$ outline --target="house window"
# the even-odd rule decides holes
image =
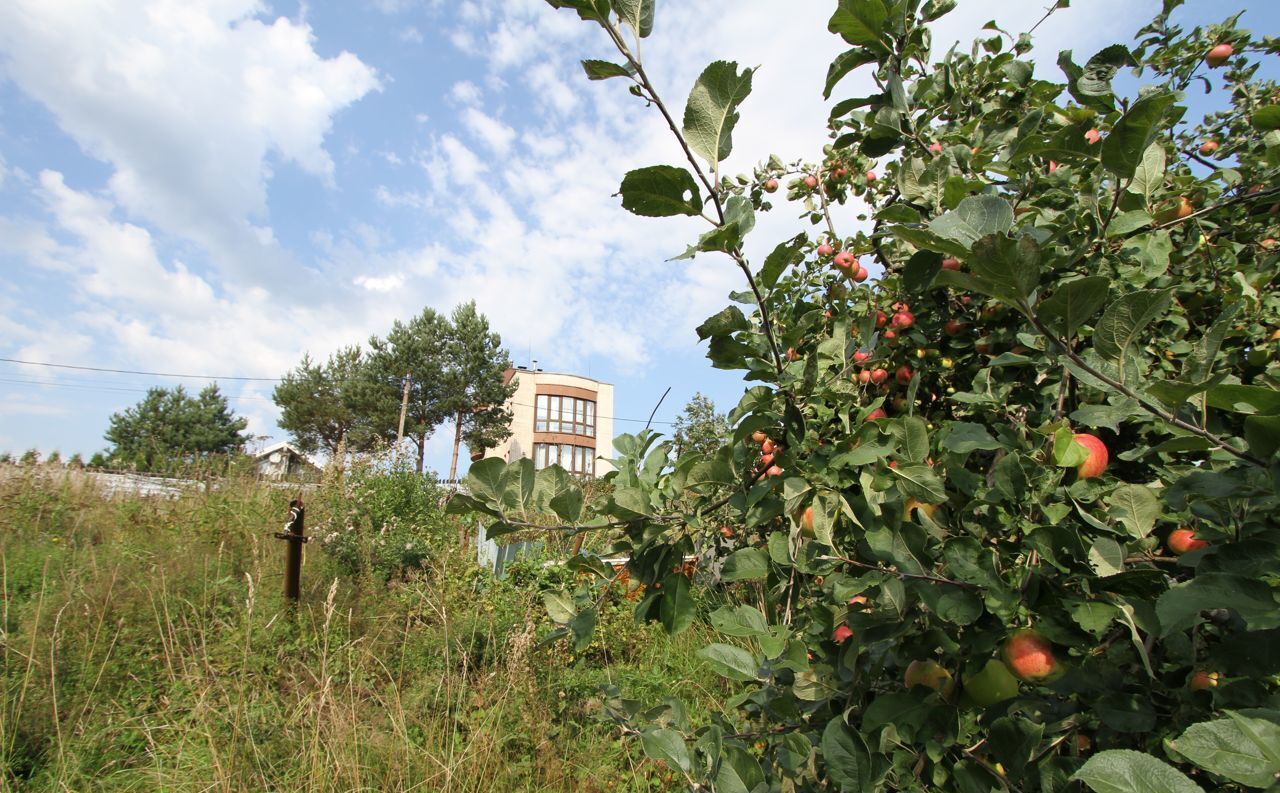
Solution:
[[[540,470],[556,463],[573,474],[588,477],[594,477],[594,460],[595,452],[594,448],[567,444],[557,444],[535,443],[533,455],[536,470]]]
[[[535,431],[542,432],[574,434],[589,437],[595,437],[595,402],[567,396],[541,394],[536,396]]]

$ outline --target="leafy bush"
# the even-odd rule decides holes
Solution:
[[[850,46],[830,67],[824,93],[830,97],[853,70],[871,70],[877,91],[836,102],[819,163],[767,161],[748,175],[720,173],[754,70],[716,61],[696,80],[679,125],[639,58],[639,41],[653,31],[653,2],[548,0],[601,28],[622,62],[583,61],[589,79],[622,81],[668,122],[688,165],[639,168],[622,178],[621,205],[640,216],[701,216],[713,225],[680,258],[724,253],[747,281],[736,302],[698,328],[714,366],[741,371],[753,385],[730,416],[734,443],[710,456],[683,455],[672,463],[653,432],[620,436],[611,493],[587,501],[563,471],[484,459],[467,476],[471,495],[450,506],[486,513],[493,533],[520,531],[551,515],[557,532],[620,530],[630,578],[647,587],[635,614],[680,634],[701,621],[695,590],[676,569],[687,553],[711,553],[722,580],[749,589],[706,617],[722,637],[699,653],[735,690],[711,724],[682,719],[676,706],[616,706],[610,713],[692,789],[1162,792],[1269,788],[1280,772],[1280,390],[1277,213],[1280,201],[1280,85],[1256,78],[1259,59],[1280,53],[1280,43],[1225,24],[1187,31],[1170,22],[1171,0],[1131,46],[1111,45],[1078,66],[1069,51],[1054,54],[1066,83],[1036,77],[1030,35],[1013,36],[989,24],[990,36],[933,62],[928,24],[956,6],[949,0],[840,0],[828,26]],[[595,582],[545,600],[574,650],[589,648],[616,572],[583,555],[569,562]],[[753,267],[743,242],[781,189],[812,225]],[[1192,119],[1185,89],[1204,86],[1220,109]],[[1127,97],[1112,79],[1126,66],[1147,83]],[[852,205],[868,222],[853,232],[836,227]]]

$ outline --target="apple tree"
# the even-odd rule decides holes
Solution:
[[[639,216],[701,216],[709,226],[677,259],[717,257],[741,271],[743,290],[699,328],[713,366],[740,371],[751,385],[730,417],[734,441],[711,455],[668,456],[669,443],[649,432],[620,436],[612,489],[590,504],[564,471],[487,459],[473,466],[455,507],[487,514],[491,536],[557,520],[559,532],[616,531],[629,574],[648,588],[635,613],[678,633],[703,617],[723,636],[700,653],[737,691],[710,723],[691,725],[677,702],[636,704],[614,691],[606,710],[697,791],[1169,791],[1272,789],[1280,773],[1280,358],[1280,251],[1275,240],[1280,194],[1280,87],[1255,75],[1280,44],[1226,23],[1187,31],[1169,19],[1181,0],[1170,0],[1130,44],[1113,44],[1079,62],[1070,50],[1052,55],[1056,68],[1034,69],[1033,38],[990,25],[969,51],[932,52],[929,24],[954,8],[954,0],[839,0],[828,27],[848,45],[827,72],[830,142],[812,162],[769,159],[747,175],[721,173],[754,71],[721,60],[701,72],[680,115],[667,104],[642,62],[638,42],[654,32],[653,0],[547,0],[601,30],[618,58],[582,61],[588,79],[620,82],[667,122],[676,159],[625,174],[621,205]],[[560,638],[584,645],[616,573],[589,555],[570,560],[591,581],[547,601]],[[758,264],[743,251],[758,214],[799,206],[811,230],[781,242]],[[724,605],[702,616],[679,562],[688,553],[712,554]],[[840,86],[855,71],[872,75],[874,93],[845,97]],[[1213,107],[1202,119],[1190,117],[1190,92]],[[726,513],[735,525],[733,544],[717,537]]]

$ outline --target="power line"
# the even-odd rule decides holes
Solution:
[[[249,381],[279,382],[284,378],[275,378],[240,376],[219,376],[167,373],[117,369],[41,362],[36,362],[7,358],[0,358],[0,362],[65,369],[122,374],[197,379]]]

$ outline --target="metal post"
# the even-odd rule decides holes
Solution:
[[[285,527],[285,531],[276,533],[276,537],[287,541],[284,592],[286,598],[294,604],[298,603],[300,596],[300,572],[302,560],[302,544],[309,540],[304,533],[304,523],[305,511],[300,493],[299,497],[290,501],[289,520]]]

